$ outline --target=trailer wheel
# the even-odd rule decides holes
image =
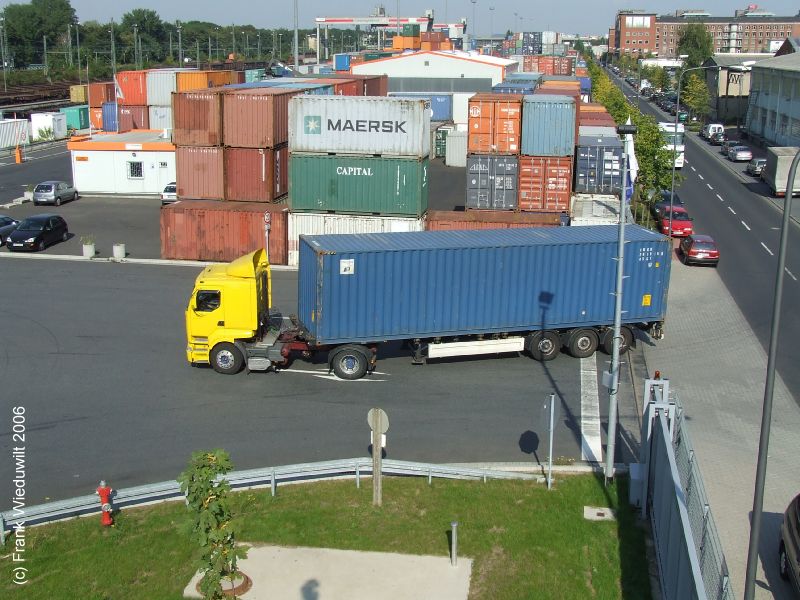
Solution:
[[[531,356],[538,361],[550,361],[556,358],[560,352],[561,345],[561,341],[557,333],[553,331],[540,331],[532,334],[527,337],[526,344],[526,348]]]
[[[364,350],[357,346],[345,346],[336,350],[331,361],[331,366],[336,376],[345,380],[355,380],[359,379],[365,375],[369,366],[367,356]]]
[[[244,358],[240,350],[234,344],[228,343],[220,343],[213,348],[210,354],[210,361],[213,368],[218,373],[231,375],[240,372],[244,365]]]
[[[578,329],[571,334],[568,346],[571,355],[576,358],[587,358],[593,355],[597,348],[599,340],[596,332],[591,329]]]
[[[627,353],[632,345],[633,341],[633,333],[630,328],[626,326],[622,326],[620,331],[622,338],[622,342],[620,346],[620,355]],[[613,354],[613,329],[608,329],[603,336],[602,341],[602,348],[605,353],[609,355]]]

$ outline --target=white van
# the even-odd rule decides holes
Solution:
[[[724,133],[724,126],[721,124],[708,124],[700,131],[700,136],[705,139],[709,139],[713,135],[717,133]]]

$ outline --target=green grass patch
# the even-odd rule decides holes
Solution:
[[[384,480],[382,508],[373,507],[370,479],[358,490],[352,480],[281,486],[275,498],[266,489],[232,494],[232,507],[241,527],[240,542],[448,556],[448,534],[453,518],[459,522],[459,556],[474,558],[470,599],[646,599],[651,598],[643,532],[627,502],[627,482],[623,479],[606,488],[599,476],[569,476],[557,482],[549,493],[543,485],[518,481],[475,482],[435,480],[430,487],[424,478],[388,478]],[[1,563],[3,576],[0,588],[4,597],[40,599],[179,599],[194,570],[195,551],[184,532],[187,510],[181,501],[119,512],[114,528],[101,528],[98,515],[26,530],[25,554],[29,580],[22,588],[11,583],[13,538],[6,542]],[[617,509],[618,522],[590,522],[583,519],[584,505]]]

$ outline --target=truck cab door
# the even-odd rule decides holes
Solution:
[[[215,331],[225,326],[224,309],[221,304],[221,292],[217,290],[197,290],[190,304],[187,314],[187,328],[190,338],[210,338]]]

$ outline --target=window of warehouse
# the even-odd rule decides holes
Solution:
[[[134,162],[130,161],[128,164],[128,179],[143,179],[143,162]]]

